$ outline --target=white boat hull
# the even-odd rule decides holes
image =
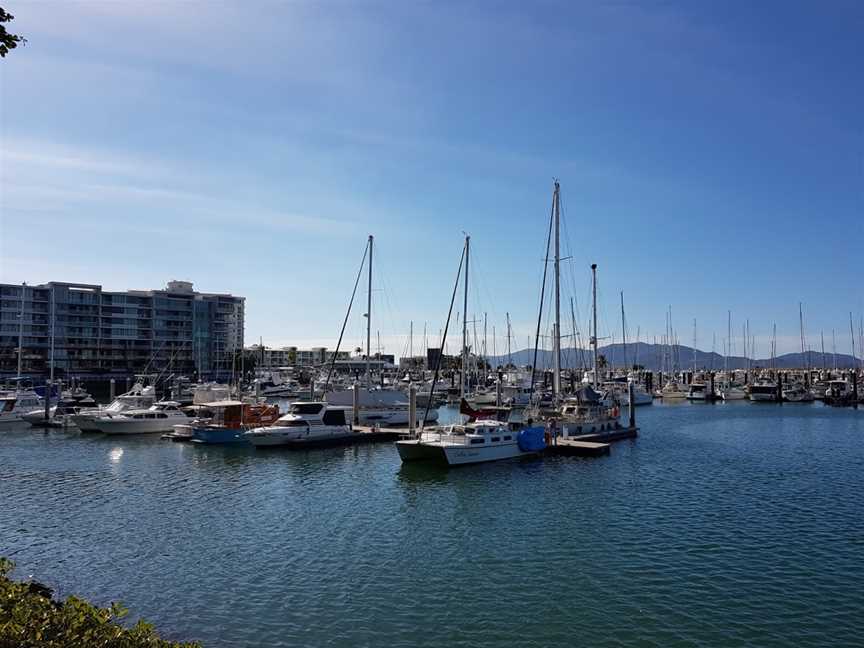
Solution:
[[[352,439],[357,433],[347,426],[317,426],[308,431],[304,428],[292,427],[271,426],[271,427],[256,428],[245,433],[244,436],[248,442],[255,446],[262,447],[282,446],[299,447],[310,447],[345,443]]]
[[[412,440],[405,440],[396,442],[397,450],[403,462],[412,461],[436,461],[445,463],[451,466],[473,464],[510,459],[535,454],[521,451],[516,442],[509,444],[499,444],[482,447],[474,447],[462,444],[450,444],[446,442],[431,442]]]
[[[119,419],[109,419],[103,418],[95,420],[94,427],[100,432],[110,435],[125,435],[140,434],[165,433],[173,431],[173,427],[176,423],[176,419],[145,419],[139,420]]]

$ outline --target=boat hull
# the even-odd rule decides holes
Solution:
[[[294,427],[271,426],[252,430],[245,434],[246,441],[257,447],[283,447],[302,448],[321,447],[351,443],[358,435],[346,426],[324,426],[310,431],[300,430]]]
[[[239,428],[209,427],[192,427],[191,434],[191,442],[198,444],[229,445],[240,445],[249,444],[244,435],[244,430]]]
[[[397,450],[403,462],[426,461],[441,463],[451,466],[474,464],[518,458],[538,454],[535,452],[522,452],[517,443],[480,447],[472,447],[468,445],[433,442],[422,442],[415,440],[396,441]]]

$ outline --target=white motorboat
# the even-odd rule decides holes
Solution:
[[[687,397],[688,392],[681,388],[681,387],[677,382],[671,381],[666,383],[659,394],[664,400],[675,400],[688,398]]]
[[[97,417],[92,424],[101,432],[114,435],[131,434],[164,433],[172,431],[174,425],[188,420],[187,416],[180,408],[179,403],[172,401],[161,401],[146,409],[129,410],[114,414],[107,414]]]
[[[323,402],[298,402],[292,403],[287,413],[280,417],[270,426],[259,427],[246,431],[243,435],[248,442],[256,446],[280,446],[307,447],[329,445],[344,443],[357,434],[350,424],[350,414],[352,407],[336,406]]]
[[[143,387],[139,382],[128,392],[117,397],[107,406],[94,408],[82,409],[70,417],[71,421],[82,432],[100,432],[99,428],[95,424],[96,419],[105,416],[112,416],[127,411],[148,409],[155,401],[155,388],[151,386]]]
[[[728,384],[721,387],[720,392],[720,396],[724,401],[739,400],[746,400],[748,397],[747,391],[741,386],[733,384]]]
[[[359,389],[359,421],[360,425],[379,426],[407,426],[409,422],[409,406],[408,397],[399,391],[386,389],[376,390]],[[349,407],[352,411],[348,416],[352,418],[353,414],[353,390],[342,390],[326,394],[326,400],[329,405]],[[430,407],[425,423],[431,423],[437,420],[439,411]],[[426,408],[417,407],[417,419],[415,423],[420,424],[420,420]]]
[[[24,420],[23,416],[27,413],[41,408],[44,413],[44,401],[33,390],[23,390],[25,391],[8,392],[0,396],[0,425],[20,423]]]
[[[686,397],[689,400],[696,400],[703,401],[712,399],[713,394],[709,394],[709,389],[707,384],[703,382],[692,382],[689,386]]]
[[[442,428],[421,433],[420,438],[396,441],[396,446],[402,461],[435,461],[449,465],[461,465],[508,459],[536,454],[545,448],[544,428],[540,427],[527,428],[520,430],[512,430],[506,425],[494,420],[479,420],[471,423],[446,426]]]
[[[813,402],[815,399],[813,392],[800,383],[787,387],[782,390],[782,397],[785,402]]]
[[[750,385],[749,390],[749,397],[751,401],[760,402],[775,402],[778,400],[777,383],[765,380]]]

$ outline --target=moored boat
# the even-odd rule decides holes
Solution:
[[[244,434],[247,430],[257,427],[270,425],[279,418],[279,405],[246,402],[233,400],[211,402],[206,405],[212,412],[212,416],[206,420],[196,420],[191,425],[191,442],[198,444],[244,444],[248,442]],[[175,427],[175,434],[188,434],[187,429]]]
[[[245,440],[255,446],[277,446],[306,447],[330,445],[345,443],[357,434],[353,429],[349,419],[352,408],[343,406],[336,406],[323,402],[301,402],[292,403],[287,413],[278,418],[272,425],[253,428],[243,434]]]

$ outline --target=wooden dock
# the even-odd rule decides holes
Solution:
[[[638,434],[638,427],[634,426],[600,433],[582,435],[574,437],[560,437],[554,440],[552,445],[548,446],[545,452],[550,455],[571,456],[581,456],[596,457],[610,454],[612,443],[622,440],[636,438]]]

